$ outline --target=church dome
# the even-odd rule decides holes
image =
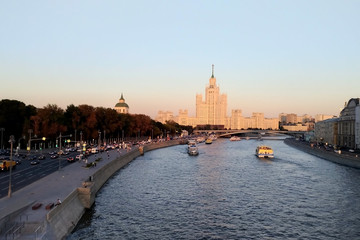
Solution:
[[[119,107],[117,108],[124,107],[129,108],[128,104],[124,103],[126,102],[120,103],[120,102],[116,104],[115,107]]]
[[[123,94],[121,94],[121,98],[120,98],[118,103],[115,105],[114,109],[119,113],[128,113],[129,111],[129,107],[127,103],[125,103],[125,99],[123,98]]]

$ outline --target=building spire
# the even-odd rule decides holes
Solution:
[[[212,74],[211,78],[214,78],[214,64],[212,64]]]

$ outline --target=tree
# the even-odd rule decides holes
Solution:
[[[27,131],[30,127],[30,122],[29,120],[31,116],[36,115],[36,109],[34,106],[30,105],[27,106],[22,102],[15,100],[4,99],[0,101],[0,128],[4,128],[3,135],[3,140],[4,146],[7,146],[10,135],[14,135],[15,139],[17,140],[24,136]]]
[[[67,128],[65,124],[64,111],[59,107],[55,104],[51,105],[52,104],[49,104],[43,108],[39,109],[36,116],[31,117],[31,122],[33,123],[34,129],[34,134],[44,137],[52,139],[56,139],[56,138],[60,133],[64,134],[67,130]]]

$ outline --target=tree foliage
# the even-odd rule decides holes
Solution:
[[[88,105],[82,105],[76,106],[72,104],[68,106],[65,111],[54,104],[49,104],[42,108],[37,109],[33,106],[24,104],[18,100],[0,100],[0,128],[4,128],[4,143],[7,143],[10,135],[15,135],[16,140],[25,136],[23,144],[28,140],[29,136],[28,130],[32,129],[32,136],[35,135],[40,138],[45,137],[50,141],[55,142],[59,135],[73,135],[73,141],[76,133],[78,141],[81,134],[83,140],[99,139],[99,131],[102,137],[118,139],[123,137],[136,139],[140,137],[146,138],[151,137],[161,137],[165,134],[175,135],[180,134],[182,129],[185,129],[192,133],[192,127],[186,126],[181,126],[175,122],[171,121],[164,124],[152,120],[149,116],[142,114],[119,114],[112,108],[95,107]]]

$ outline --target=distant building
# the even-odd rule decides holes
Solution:
[[[335,116],[333,115],[326,115],[322,114],[319,114],[315,115],[315,122],[323,121],[328,119],[335,118]]]
[[[359,98],[351,98],[340,114],[338,125],[338,137],[339,145],[344,147],[360,149],[360,121],[359,117],[360,115],[360,111]]]
[[[218,85],[217,87],[216,80],[214,76],[214,65],[212,65],[212,74],[210,80],[209,78],[209,83],[205,91],[205,97],[204,101],[201,94],[196,94],[196,113],[197,125],[226,125],[227,105],[227,94],[220,94],[220,89]]]
[[[157,121],[165,124],[167,121],[174,120],[174,117],[173,112],[169,111],[158,111],[158,114],[155,119]]]
[[[263,113],[255,113],[250,117],[243,117],[240,109],[233,110],[230,117],[227,116],[227,94],[220,94],[220,88],[216,83],[216,79],[214,76],[214,65],[212,65],[212,74],[209,80],[209,84],[206,86],[204,99],[202,94],[196,94],[196,117],[188,117],[188,110],[179,110],[179,116],[173,116],[172,112],[166,111],[159,111],[155,120],[164,123],[169,120],[172,120],[181,125],[187,125],[195,127],[198,126],[202,128],[209,126],[213,129],[246,129],[250,128],[263,129],[279,129],[278,118],[265,118]]]
[[[128,114],[129,112],[129,107],[127,103],[125,103],[125,99],[123,98],[123,94],[121,94],[121,98],[120,98],[118,103],[116,104],[114,108],[117,112],[117,113],[121,113]]]
[[[319,142],[328,143],[342,147],[353,149],[360,149],[360,98],[352,98],[346,103],[344,108],[341,112],[339,118],[334,118],[320,121],[315,124],[315,140]]]
[[[283,129],[290,131],[307,131],[309,130],[309,126],[308,125],[300,124],[302,123],[298,123],[296,124],[289,125],[285,125],[281,126],[283,127]]]
[[[337,118],[333,118],[321,121],[320,121],[315,124],[315,131],[314,140],[317,142],[321,142],[325,144],[338,145],[338,123],[339,119]]]

